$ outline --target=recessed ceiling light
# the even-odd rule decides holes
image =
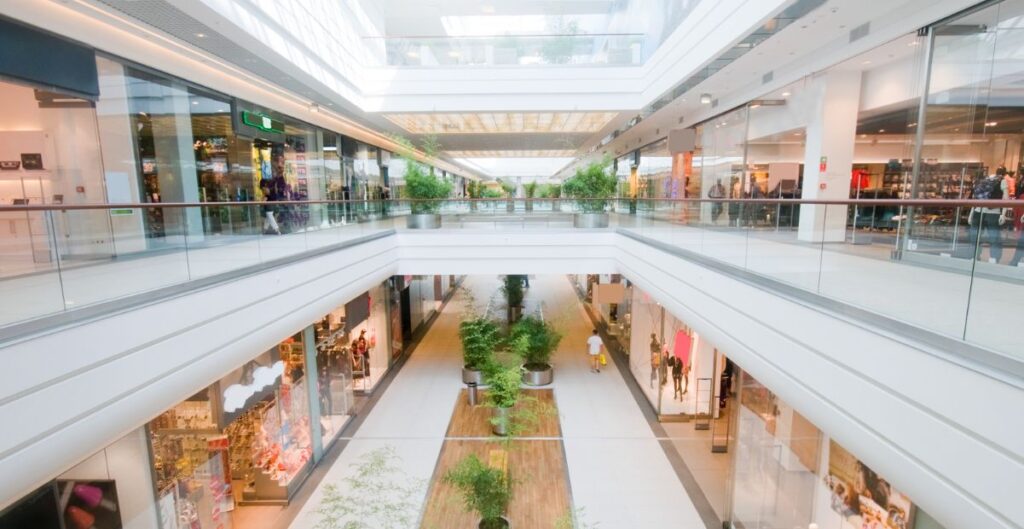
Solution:
[[[195,36],[199,38],[205,38],[206,36],[206,34],[204,33],[195,33]]]
[[[198,105],[200,103],[197,101],[192,101],[193,106],[194,105]]]
[[[454,51],[449,51],[447,55],[450,57],[455,58],[457,58],[461,56],[460,52],[453,50]]]
[[[872,63],[872,61],[870,60],[866,60],[861,63],[864,65],[868,65]]]
[[[879,129],[878,133],[879,132],[880,133],[884,133],[885,131],[885,129]]]
[[[920,43],[919,42],[915,40],[908,43],[908,46],[916,46]]]
[[[414,51],[408,51],[406,54],[407,57],[412,58],[417,58],[420,56],[418,52]]]
[[[790,92],[786,91],[787,92],[782,92],[781,96],[784,98],[788,97],[792,94]]]
[[[707,93],[704,93],[700,95],[700,102],[703,104],[709,104],[712,102],[712,98],[711,94]]]

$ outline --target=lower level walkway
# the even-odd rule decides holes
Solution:
[[[549,276],[533,278],[527,294],[527,311],[540,309],[565,335],[553,362],[556,372],[553,387],[560,418],[573,506],[582,513],[583,526],[605,529],[652,527],[699,529],[705,527],[620,372],[611,361],[599,374],[590,372],[585,353],[585,342],[593,329],[565,276]],[[316,512],[327,486],[336,485],[343,495],[351,491],[352,466],[365,454],[382,447],[393,447],[403,473],[416,485],[414,502],[419,504],[416,520],[423,514],[430,481],[461,389],[461,348],[456,331],[465,311],[483,312],[492,296],[497,296],[499,281],[497,277],[470,276],[463,284],[472,295],[461,292],[449,303],[322,480],[291,525],[292,529],[312,529],[320,519]],[[368,527],[389,527],[382,521],[361,520]],[[558,520],[552,520],[544,529],[557,527]]]

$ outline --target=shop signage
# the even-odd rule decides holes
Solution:
[[[242,408],[249,399],[267,387],[272,385],[284,374],[284,361],[277,361],[271,367],[261,366],[253,369],[251,384],[233,384],[223,391],[223,407],[226,412],[234,412]]]
[[[259,129],[263,131],[282,134],[284,133],[284,122],[276,120],[267,115],[245,111],[242,111],[241,115],[243,124]]]

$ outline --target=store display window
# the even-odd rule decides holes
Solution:
[[[322,438],[322,445],[325,449],[340,433],[353,414],[355,381],[353,377],[354,360],[348,337],[350,333],[345,329],[344,309],[340,308],[326,315],[313,325],[316,346],[317,380]]]
[[[182,526],[194,529],[248,527],[246,505],[286,504],[309,469],[312,456],[309,396],[304,344],[299,334],[265,352],[211,386],[162,414],[149,424],[152,446],[153,470],[161,513],[174,516]]]

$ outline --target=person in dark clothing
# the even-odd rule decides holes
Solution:
[[[669,360],[673,380],[674,394],[673,398],[676,399],[682,400],[684,393],[682,388],[683,368],[683,361],[679,358],[673,355]]]

